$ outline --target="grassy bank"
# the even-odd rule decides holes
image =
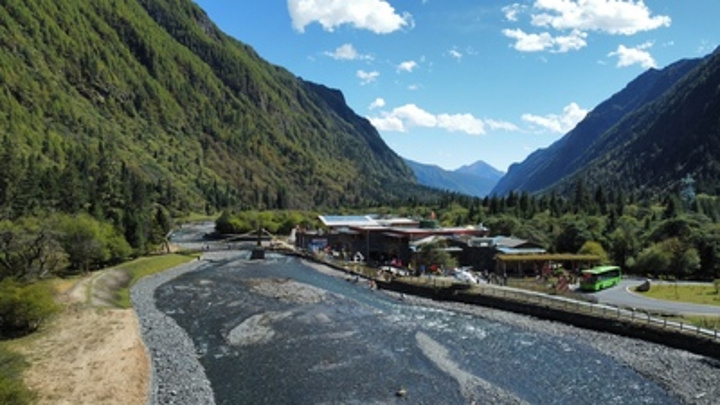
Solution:
[[[28,388],[24,380],[24,373],[28,367],[29,353],[36,353],[26,349],[35,344],[37,339],[49,336],[47,331],[17,339],[0,341],[0,404],[7,405],[26,405],[34,403],[38,396]],[[126,281],[114,288],[112,292],[115,298],[113,304],[120,308],[131,308],[129,291],[133,284],[142,278],[197,259],[198,254],[169,254],[143,257],[100,272],[114,271],[118,270],[124,273]],[[92,286],[94,277],[103,274],[99,272],[95,274],[64,279],[56,278],[39,281],[35,286],[44,286],[49,291],[54,291],[56,295],[62,295],[70,293],[73,288],[80,284],[85,291],[80,296],[87,294],[88,298],[80,298],[81,302],[90,302],[91,288],[84,285]],[[72,306],[65,306],[57,316],[61,317],[69,311],[78,311],[78,307]],[[107,320],[117,329],[119,320]],[[87,333],[75,337],[76,339],[87,338]],[[53,335],[61,334],[58,329],[53,329]],[[82,312],[76,312],[72,319],[79,317]],[[55,328],[64,328],[68,325],[59,326],[56,323]],[[99,284],[94,288],[108,288]],[[96,322],[95,328],[102,328]],[[91,309],[91,315],[96,310]]]
[[[720,316],[716,317],[708,316],[687,316],[682,318],[683,319],[693,325],[708,329],[720,330]]]
[[[22,374],[27,366],[27,363],[23,356],[12,350],[9,346],[7,342],[0,342],[0,403],[7,405],[20,405],[31,404],[34,400],[35,396],[26,386],[22,378]]]
[[[116,294],[116,299],[114,303],[120,308],[130,308],[132,305],[130,299],[130,288],[143,277],[164,271],[171,268],[197,259],[200,254],[169,254],[167,255],[142,257],[115,267],[118,269],[124,271],[129,275],[129,280],[127,284],[119,288]]]
[[[646,292],[639,293],[646,297],[670,301],[720,306],[720,294],[714,285],[706,284],[652,284],[650,290]]]

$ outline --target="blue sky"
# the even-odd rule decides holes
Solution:
[[[712,52],[720,43],[720,2],[716,0],[543,0],[522,1],[475,0],[195,0],[224,32],[253,47],[261,57],[307,80],[341,90],[351,108],[374,123],[385,142],[401,156],[426,164],[432,164],[451,170],[480,159],[503,171],[538,148],[547,147],[571,129],[584,115],[650,67],[662,68],[680,59],[700,57]]]

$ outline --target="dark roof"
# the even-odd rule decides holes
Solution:
[[[600,261],[600,257],[596,255],[578,254],[563,253],[561,254],[498,254],[495,256],[497,260],[502,261],[593,261],[595,262]]]

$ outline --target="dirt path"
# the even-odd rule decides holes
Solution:
[[[86,276],[60,295],[60,299],[66,308],[51,324],[25,347],[20,349],[26,353],[30,366],[25,375],[27,385],[38,394],[38,404],[108,404],[146,404],[150,373],[150,363],[141,339],[137,317],[134,310],[110,308],[109,298],[112,294],[108,289],[124,278],[118,271],[106,270]]]

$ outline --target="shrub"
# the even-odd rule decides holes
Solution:
[[[5,279],[0,284],[0,338],[12,338],[26,335],[35,331],[42,323],[56,312],[58,308],[54,301],[51,289],[45,284],[22,285],[11,279]]]
[[[715,287],[715,292],[716,294],[720,294],[720,279],[716,279],[713,281],[714,289]]]
[[[21,355],[10,351],[0,345],[0,403],[10,405],[24,405],[33,403],[34,394],[24,385],[22,378],[22,372],[26,366],[26,363]]]

